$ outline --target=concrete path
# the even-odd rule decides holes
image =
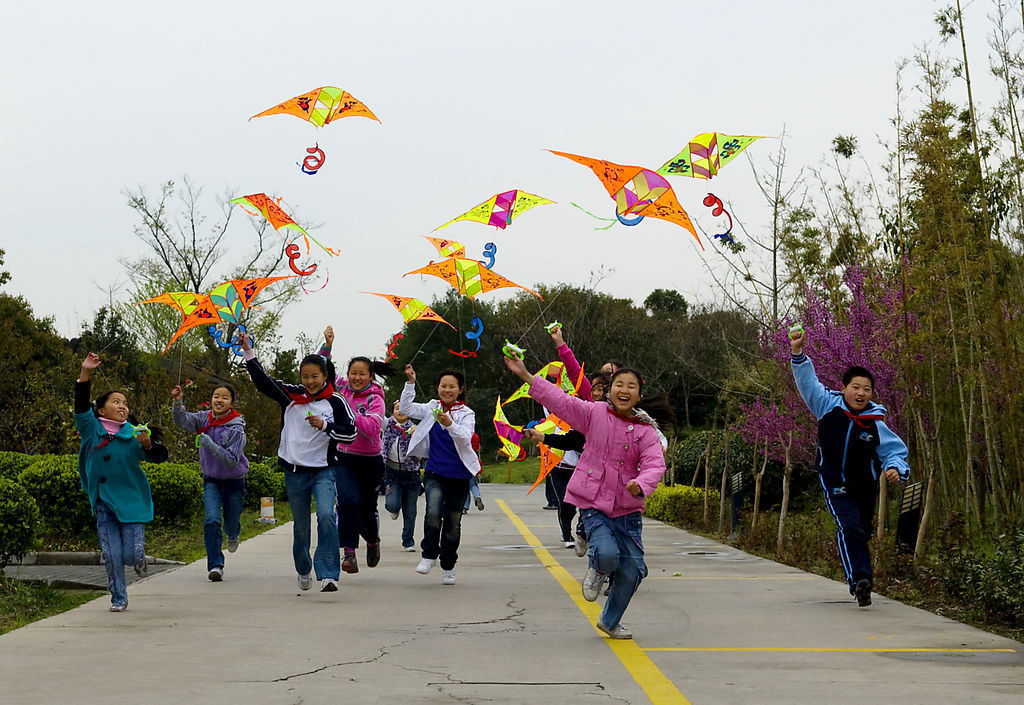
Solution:
[[[400,524],[383,515],[384,555],[379,567],[343,576],[339,593],[298,592],[290,558],[291,526],[283,526],[247,541],[228,560],[223,583],[209,583],[202,561],[141,580],[129,588],[129,611],[109,614],[107,597],[0,637],[0,702],[13,704],[166,703],[322,704],[333,703],[558,703],[826,704],[831,703],[1021,703],[1024,696],[1024,645],[876,596],[871,608],[857,608],[843,585],[734,550],[654,521],[644,521],[650,578],[642,584],[623,620],[634,632],[635,641],[608,641],[592,626],[601,604],[582,601],[578,584],[586,564],[558,542],[555,512],[542,511],[543,496],[525,496],[525,487],[483,485],[486,509],[464,517],[457,586],[442,587],[439,569],[424,577],[413,572],[420,555],[400,550]]]

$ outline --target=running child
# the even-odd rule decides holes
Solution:
[[[234,409],[235,391],[231,385],[223,383],[213,387],[209,411],[188,412],[183,405],[183,388],[179,385],[171,389],[173,421],[184,430],[196,433],[195,442],[199,452],[199,462],[203,477],[203,492],[205,513],[204,536],[209,581],[220,582],[223,578],[225,559],[222,549],[222,513],[223,528],[227,535],[227,551],[234,553],[238,548],[245,489],[245,478],[249,469],[248,460],[244,453],[246,441],[245,422],[240,413]]]
[[[383,435],[382,450],[386,467],[384,480],[385,488],[385,507],[393,520],[397,520],[401,512],[403,519],[402,546],[405,551],[411,552],[415,551],[414,532],[418,498],[423,492],[419,458],[408,453],[408,448],[415,426],[408,417],[402,414],[399,409],[400,402],[395,400],[392,416],[388,418]]]
[[[127,593],[124,567],[131,564],[139,576],[147,574],[144,524],[152,521],[154,512],[150,486],[140,464],[141,460],[157,463],[164,462],[168,455],[167,450],[159,441],[159,434],[143,426],[135,426],[135,419],[130,415],[126,397],[122,392],[110,390],[90,402],[90,373],[101,365],[98,354],[89,353],[83,361],[75,386],[74,399],[75,424],[81,439],[78,464],[81,486],[87,495],[94,515],[111,597],[110,612],[124,612],[127,608]]]

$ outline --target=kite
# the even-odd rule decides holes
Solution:
[[[456,289],[458,293],[466,296],[472,300],[475,296],[495,289],[511,287],[521,288],[542,300],[542,297],[531,290],[508,279],[487,268],[478,261],[461,257],[450,257],[438,262],[433,262],[419,269],[407,273],[403,276],[414,274],[427,274],[441,278]]]
[[[161,303],[174,307],[182,316],[181,324],[165,347],[163,353],[184,333],[195,327],[221,322],[239,324],[242,312],[251,306],[254,298],[266,287],[280,280],[293,278],[293,275],[226,281],[218,285],[204,295],[188,292],[169,292],[138,303]]]
[[[387,360],[398,359],[398,357],[393,351],[395,347],[404,337],[403,333],[399,332],[394,335],[390,343],[387,348],[388,355]]]
[[[580,378],[574,383],[570,378],[564,367],[563,363],[556,361],[545,365],[533,375],[535,376],[555,380],[555,383],[567,393],[571,395],[575,394],[582,379],[582,367]],[[530,383],[523,383],[512,395],[508,397],[504,403],[506,405],[521,398],[530,398],[529,393]]]
[[[495,243],[489,242],[485,244],[483,252],[484,257],[488,259],[485,260],[477,260],[488,269],[493,268],[497,249]]]
[[[525,452],[522,447],[523,427],[510,424],[504,412],[501,397],[498,396],[493,420],[497,435],[502,445],[501,451],[512,461],[525,459]]]
[[[720,238],[724,241],[731,244],[735,244],[735,240],[731,237],[731,233],[733,226],[732,216],[725,210],[724,205],[720,198],[709,192],[703,200],[705,206],[713,208],[712,215],[717,217],[724,214],[728,217],[729,223],[728,229],[723,233],[713,234],[714,239]]]
[[[727,164],[755,140],[763,138],[760,136],[726,135],[716,132],[697,134],[682,151],[657,170],[658,175],[681,175],[704,179],[711,179]]]
[[[326,247],[320,243],[293,220],[280,206],[281,198],[273,199],[263,193],[257,193],[233,199],[229,202],[240,205],[246,212],[253,216],[262,215],[275,230],[288,229],[301,233],[305,241],[307,254],[310,250],[309,240],[311,240],[329,254],[335,256],[341,254],[336,250]],[[247,210],[246,205],[256,209],[257,213]]]
[[[405,324],[417,320],[431,321],[446,324],[455,331],[455,327],[450,324],[423,302],[416,298],[372,292],[360,292],[387,299],[399,312],[403,317]]]
[[[703,245],[688,215],[680,204],[667,180],[653,171],[635,166],[621,165],[606,161],[552,150],[548,150],[554,154],[577,162],[591,169],[605,187],[608,193],[616,202],[616,216],[624,225],[636,225],[645,217],[654,217],[677,224],[690,232],[703,249]]]
[[[300,165],[301,171],[308,175],[315,175],[321,166],[325,163],[326,159],[323,150],[319,148],[318,144],[313,147],[305,149],[308,154]]]
[[[522,213],[536,206],[554,203],[554,201],[518,190],[511,190],[496,195],[435,229],[439,230],[455,222],[465,220],[491,225],[503,230],[517,217]]]
[[[438,253],[444,257],[465,257],[465,246],[461,243],[456,241],[440,238],[435,238],[427,236],[422,236],[427,240],[437,249]]]
[[[479,339],[482,335],[484,331],[484,325],[482,321],[479,317],[474,315],[469,323],[474,329],[464,333],[465,338],[475,341],[476,347],[473,351],[468,350],[456,351],[449,349],[449,353],[464,358],[477,357],[481,344]]]
[[[524,460],[526,456],[522,443],[524,436],[524,427],[510,423],[505,415],[500,395],[496,403],[493,421],[501,446],[500,452],[507,456],[510,462]],[[540,470],[536,479],[527,494],[533,491],[559,463],[564,456],[565,451],[552,448],[543,443],[539,444],[541,462]],[[567,432],[571,427],[565,422],[553,415],[549,415],[546,419],[531,427],[536,431],[546,434],[554,432]]]

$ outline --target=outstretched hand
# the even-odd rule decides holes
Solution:
[[[412,365],[413,364],[407,364],[404,370],[408,381],[412,383],[416,383],[416,373]]]
[[[174,401],[181,401],[183,398],[183,390],[181,385],[176,385],[171,391],[171,396]]]
[[[334,331],[332,326],[328,325],[324,331],[325,347],[329,349],[332,348],[335,337]]]
[[[553,326],[550,332],[551,337],[556,347],[560,347],[564,345],[564,338],[562,334],[562,329],[560,324],[554,325]]]
[[[545,439],[545,434],[537,431],[533,428],[523,429],[523,437],[531,441],[539,443],[543,443]]]
[[[83,361],[81,366],[83,370],[88,370],[90,371],[98,368],[101,363],[99,356],[95,353],[90,352]]]
[[[797,356],[801,354],[807,341],[807,335],[806,331],[801,329],[798,336],[790,338],[791,351],[792,355]]]
[[[517,357],[510,357],[506,356],[503,358],[507,368],[522,380],[527,382],[531,381],[532,377],[528,371],[523,361]]]

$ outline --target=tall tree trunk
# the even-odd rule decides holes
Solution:
[[[723,468],[721,476],[720,491],[719,524],[718,529],[720,533],[724,533],[726,513],[726,502],[728,494],[727,489],[727,483],[729,467],[729,459],[730,439],[731,435],[727,429],[725,433],[723,464]]]
[[[783,544],[785,519],[786,519],[790,497],[790,482],[792,470],[791,453],[794,432],[791,429],[788,433],[788,440],[784,445],[784,458],[785,462],[783,480],[783,494],[778,527],[776,555],[781,556]],[[780,445],[782,442],[782,438],[780,434]]]
[[[756,528],[760,502],[763,479],[768,462],[768,443],[766,438],[762,460],[762,465],[760,471],[756,471],[757,460],[756,447],[755,441],[754,465],[755,471],[754,475],[755,483],[755,489],[751,525],[752,530]]]

